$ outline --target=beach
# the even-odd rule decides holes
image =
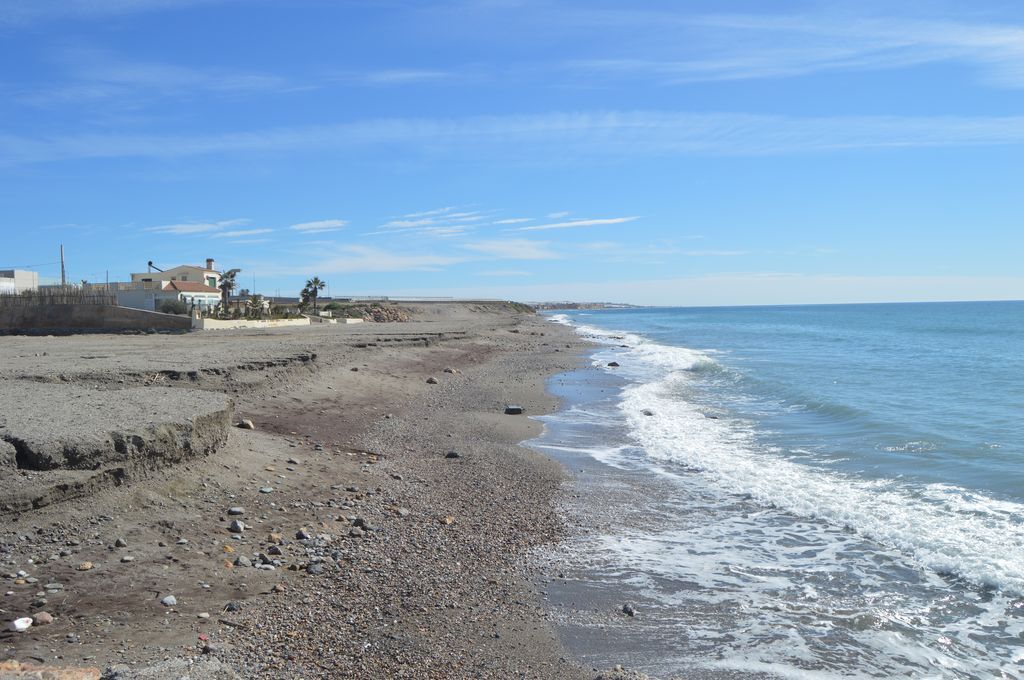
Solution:
[[[5,473],[4,492],[41,507],[10,506],[3,516],[0,546],[7,620],[45,610],[54,621],[0,637],[2,658],[27,663],[106,670],[108,677],[334,677],[590,677],[557,641],[537,587],[531,551],[560,540],[567,528],[556,507],[566,472],[559,464],[518,444],[541,433],[541,425],[527,416],[553,412],[559,402],[544,389],[548,376],[578,367],[583,343],[571,330],[506,305],[413,305],[410,323],[318,325],[298,330],[6,338],[0,350],[0,386],[71,386],[110,396],[129,389],[185,390],[227,395],[233,408],[224,443],[208,454],[184,455],[163,465],[123,464],[123,478],[64,496],[25,494],[58,472],[21,469]],[[507,404],[522,405],[525,415],[505,415]]]

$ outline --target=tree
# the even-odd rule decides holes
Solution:
[[[247,315],[251,316],[255,316],[262,319],[265,305],[263,294],[256,294],[249,297],[246,302]]]
[[[224,311],[227,312],[229,298],[236,285],[236,276],[242,270],[237,268],[226,271],[222,276],[219,286],[221,293],[221,304]]]
[[[307,281],[303,292],[303,296],[309,299],[313,305],[314,315],[317,314],[317,299],[320,291],[326,287],[326,283],[316,276]]]

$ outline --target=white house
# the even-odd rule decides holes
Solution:
[[[131,273],[131,281],[106,284],[106,288],[116,295],[119,306],[155,311],[159,311],[164,303],[170,301],[181,301],[190,311],[194,308],[206,311],[218,305],[221,300],[221,292],[218,287],[222,277],[221,273],[214,269],[215,261],[211,258],[206,260],[206,267],[183,265],[164,271],[137,273]],[[95,284],[95,288],[104,288],[103,284]]]
[[[215,260],[207,257],[205,267],[189,265],[182,265],[163,271],[140,273],[131,273],[132,282],[147,281],[166,281],[197,282],[213,288],[218,288],[221,281],[221,273],[215,269]]]
[[[39,277],[36,271],[16,270],[0,270],[0,293],[20,293],[27,290],[37,290],[39,287]]]

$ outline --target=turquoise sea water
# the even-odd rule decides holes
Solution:
[[[631,476],[648,473],[658,486],[658,521],[649,529],[625,528],[579,542],[574,559],[597,574],[621,581],[658,609],[657,626],[680,624],[679,648],[652,653],[645,666],[650,672],[671,672],[673,658],[698,659],[708,668],[754,670],[795,677],[1024,677],[1024,302],[732,308],[646,309],[555,313],[550,316],[600,343],[592,362],[610,382],[601,395],[565,389],[566,410],[551,417],[538,449],[572,450]],[[720,647],[695,644],[694,629],[730,640]],[[712,625],[691,619],[696,611],[731,612]],[[673,640],[661,629],[658,640]]]

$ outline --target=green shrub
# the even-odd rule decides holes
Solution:
[[[166,300],[161,302],[157,311],[167,314],[172,314],[183,315],[188,313],[188,308],[186,304],[180,300]]]

